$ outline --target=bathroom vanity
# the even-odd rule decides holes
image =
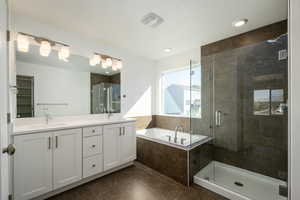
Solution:
[[[14,200],[43,199],[125,167],[131,165],[136,158],[135,120],[121,118],[121,101],[126,98],[126,94],[121,95],[121,71],[122,65],[121,60],[107,55],[101,57],[99,54],[92,56],[100,59],[99,63],[91,64],[89,56],[73,54],[67,59],[62,60],[57,57],[63,47],[58,47],[58,43],[53,42],[48,55],[41,56],[37,40],[32,34],[20,33],[11,33],[13,38],[31,37],[29,50],[19,52],[17,42],[13,42],[11,46],[14,53],[11,67],[13,79],[11,83],[12,105],[12,111],[11,116],[14,126],[10,136],[10,142],[16,150],[11,159],[11,193]],[[111,61],[111,65],[106,65],[107,61]],[[101,62],[104,67],[99,66]]]
[[[24,200],[36,198],[43,199],[50,196],[100,177],[104,175],[131,165],[136,158],[136,148],[135,119],[125,119],[97,120],[94,116],[93,120],[82,121],[60,122],[48,124],[31,124],[15,126],[12,138],[16,151],[12,158],[13,180],[13,195],[15,200]]]

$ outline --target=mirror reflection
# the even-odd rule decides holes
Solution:
[[[58,51],[52,50],[48,57],[40,56],[40,50],[38,46],[31,46],[28,52],[16,51],[17,93],[17,118],[39,117],[47,115],[57,116],[74,115],[113,113],[120,113],[121,108],[120,103],[121,96],[120,93],[121,83],[119,70],[114,70],[111,68],[103,68],[98,65],[92,67],[89,63],[89,59],[85,57],[77,55],[72,55],[65,61],[58,59]]]

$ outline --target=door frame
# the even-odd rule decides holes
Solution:
[[[3,154],[2,151],[3,148],[7,147],[9,139],[8,136],[8,125],[7,121],[8,105],[9,107],[8,100],[8,44],[7,40],[8,18],[8,4],[7,0],[0,0],[0,96],[5,98],[1,98],[0,105],[0,151],[1,149],[0,156],[0,199],[7,200],[9,195],[9,161],[8,154]]]

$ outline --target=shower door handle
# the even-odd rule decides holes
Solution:
[[[221,125],[221,111],[217,110],[215,112],[215,123],[217,127],[220,127]]]
[[[219,112],[217,109],[215,112],[215,124],[217,128],[219,125]]]

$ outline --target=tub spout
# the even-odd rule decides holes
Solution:
[[[177,127],[176,125],[175,132],[174,142],[177,143],[178,136],[178,132],[180,129],[183,133],[183,127],[180,125],[178,125]]]

